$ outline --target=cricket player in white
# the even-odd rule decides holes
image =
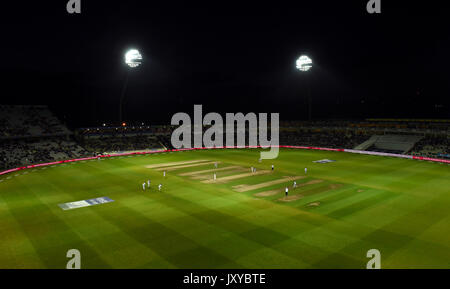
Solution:
[[[148,188],[150,188],[151,181],[149,179],[148,182],[147,180]]]
[[[166,171],[163,172],[163,177],[167,176],[166,175]]]
[[[216,169],[217,167],[218,169],[218,163],[216,161],[214,165]]]
[[[288,187],[286,187],[285,190],[285,195],[287,198],[288,194]]]
[[[162,185],[163,184],[159,184],[158,186],[158,190],[161,191]]]
[[[145,181],[142,185],[143,190],[145,191],[145,184],[146,186]]]
[[[272,167],[272,172],[274,170],[274,166],[273,163],[271,169]]]
[[[214,173],[213,178],[215,182],[216,179],[216,173]]]
[[[254,168],[252,166],[251,168],[251,172],[253,173],[254,172]]]
[[[307,174],[307,168],[305,168],[305,174]]]
[[[293,187],[296,188],[297,186],[297,184],[295,180],[293,183]]]

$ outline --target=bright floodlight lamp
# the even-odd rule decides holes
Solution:
[[[136,49],[129,49],[125,54],[125,63],[131,68],[135,68],[142,64],[142,56],[138,50]],[[122,90],[120,101],[119,119],[121,123],[123,120],[123,112],[122,114],[124,100],[126,93],[126,88],[127,90],[129,76],[131,72],[131,69],[127,69],[127,73],[125,81]],[[124,128],[126,125],[124,122],[123,124]]]
[[[312,66],[312,61],[308,56],[304,55],[303,55],[299,57],[296,62],[296,68],[299,70],[304,72],[310,70]]]
[[[137,67],[141,64],[142,56],[138,50],[136,49],[130,49],[125,55],[125,62],[129,67],[133,68]]]

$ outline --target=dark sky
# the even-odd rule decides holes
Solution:
[[[449,83],[450,49],[449,18],[444,7],[424,1],[417,2],[405,1],[393,7],[392,0],[382,0],[382,14],[367,14],[366,0],[324,1],[215,1],[122,1],[82,0],[82,15],[71,15],[66,12],[66,1],[21,1],[15,4],[3,3],[1,12],[2,58],[0,69],[2,83],[1,104],[48,104],[73,126],[93,125],[118,118],[119,99],[128,68],[123,64],[123,56],[128,48],[138,48],[144,56],[143,66],[131,71],[126,94],[126,119],[163,123],[169,123],[172,114],[178,111],[192,112],[194,104],[203,104],[203,112],[279,112],[281,119],[303,119],[307,117],[305,104],[307,88],[311,89],[314,118],[417,117],[450,118]],[[305,75],[295,69],[295,60],[302,54],[308,54],[314,61],[314,68]]]

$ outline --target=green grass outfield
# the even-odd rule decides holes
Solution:
[[[203,150],[113,158],[64,164],[16,172],[0,177],[0,268],[66,268],[66,252],[73,248],[81,251],[81,268],[366,268],[368,250],[374,248],[381,251],[381,268],[450,268],[450,165],[422,161],[336,152],[281,149],[279,158],[258,163],[259,150]],[[275,173],[244,177],[227,182],[205,183],[201,180],[178,174],[214,168],[211,164],[170,170],[164,179],[161,170],[146,168],[146,165],[192,160],[220,161],[219,168],[232,165],[248,168],[248,171],[217,171],[218,178],[250,172],[250,166],[255,166],[259,172],[275,164]],[[308,167],[307,177],[298,180],[299,187],[289,192],[294,201],[284,202],[283,187],[293,185],[290,181],[238,193],[233,187],[240,185],[256,185],[289,176],[304,176],[304,167]],[[57,204],[105,196],[115,200],[110,203],[64,211]],[[152,188],[144,192],[141,184],[148,179],[152,179]],[[337,161],[332,163],[320,164],[311,162],[325,158]],[[275,190],[280,193],[261,197],[254,194]],[[156,188],[157,183],[163,183],[163,190],[159,193]],[[213,177],[208,173],[202,177]]]

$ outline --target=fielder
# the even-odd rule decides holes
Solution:
[[[271,167],[272,171],[274,171],[274,167],[273,163]]]
[[[146,186],[145,181],[142,185],[143,191],[145,191],[145,184]]]
[[[214,181],[216,181],[216,173],[214,173],[213,176]]]
[[[158,186],[158,190],[161,191],[162,185],[163,184],[159,184]]]
[[[163,172],[163,177],[167,176],[166,175],[166,171]]]
[[[147,182],[148,188],[150,188],[151,181],[149,179]]]
[[[286,187],[285,190],[285,195],[287,198],[288,194],[288,187]]]
[[[307,174],[307,168],[305,168],[305,174]]]
[[[293,183],[293,188],[296,188],[297,186],[297,184],[295,180]]]

